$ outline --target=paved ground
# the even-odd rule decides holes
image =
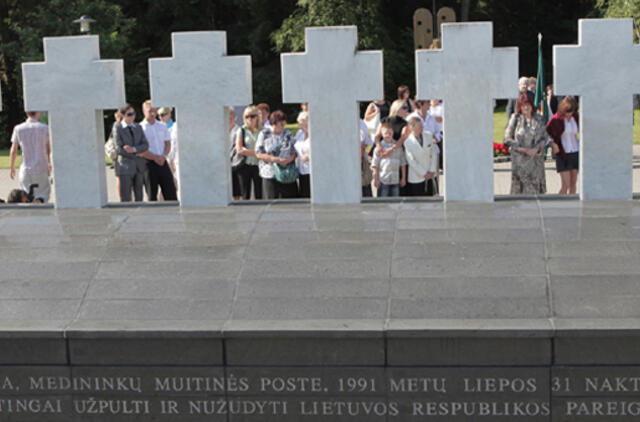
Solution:
[[[507,195],[510,191],[510,168],[511,163],[495,163],[495,173],[494,183],[496,195]],[[551,161],[546,161],[546,168],[547,192],[554,194],[558,192],[560,187],[560,181],[555,169],[555,163]],[[18,187],[17,181],[10,180],[9,175],[9,170],[0,170],[0,198],[5,198],[11,189]],[[640,194],[640,145],[634,145],[634,187],[633,191]],[[107,168],[108,202],[119,202],[116,189],[114,169]],[[52,199],[56,196],[54,188]]]
[[[314,329],[457,328],[556,329],[578,327],[611,328],[611,324],[640,327],[640,201],[530,200],[475,204],[433,202],[381,202],[344,206],[315,206],[299,203],[258,204],[182,210],[178,207],[128,207],[93,210],[17,209],[0,209],[0,330],[137,329],[221,330],[278,327]]]

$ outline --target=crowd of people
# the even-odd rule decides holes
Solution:
[[[439,100],[423,100],[412,98],[408,86],[399,86],[396,101],[377,100],[369,103],[360,122],[362,197],[433,196],[439,193],[439,175],[442,169],[443,127],[443,103]],[[271,111],[267,103],[243,107],[241,118],[237,123],[235,110],[229,107],[229,157],[231,164],[232,195],[234,200],[293,198],[307,198],[311,196],[310,181],[311,143],[308,106],[303,103],[296,120],[300,127],[294,136],[286,127],[287,117],[282,110]],[[567,96],[558,103],[551,86],[547,86],[547,104],[553,115],[546,121],[534,105],[535,78],[522,77],[519,81],[518,97],[509,100],[506,111],[508,118],[504,141],[510,147],[512,167],[511,194],[539,195],[546,192],[544,160],[548,149],[552,149],[562,184],[559,194],[575,194],[579,162],[577,100]],[[128,104],[116,111],[113,128],[105,150],[113,158],[119,197],[122,202],[142,201],[144,191],[149,201],[176,200],[179,187],[179,153],[178,122],[172,121],[172,109],[165,107],[155,108],[149,99],[142,104],[143,119],[137,122],[135,109]],[[14,127],[10,157],[11,164],[10,177],[16,178],[15,161],[19,147],[22,151],[22,160],[18,173],[20,188],[9,193],[9,202],[48,202],[51,170],[49,132],[47,125],[39,122],[39,112],[27,112],[27,121]]]

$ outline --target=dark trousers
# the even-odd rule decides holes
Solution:
[[[135,201],[140,203],[143,199],[143,188],[145,177],[145,172],[139,172],[129,175],[119,175],[120,186],[119,191],[121,202],[131,202],[131,192],[133,187]]]
[[[424,182],[418,183],[407,183],[408,190],[410,196],[434,196],[437,192],[437,184],[433,178]]]
[[[425,182],[422,182],[418,183],[407,183],[408,192],[409,196],[424,196],[426,191],[425,190]]]
[[[439,192],[437,180],[434,175],[434,177],[428,180],[427,179],[425,192],[426,196],[433,196],[438,194]]]
[[[362,197],[372,197],[372,191],[371,184],[364,186],[362,186]]]
[[[297,197],[298,189],[296,182],[285,184],[279,183],[275,178],[271,179],[264,179],[263,177],[262,182],[264,198],[266,199],[293,198]]]
[[[302,198],[310,198],[311,193],[310,190],[310,175],[308,174],[300,174],[299,177],[298,181],[299,187],[298,192],[298,196]]]
[[[239,167],[237,172],[240,186],[240,194],[244,200],[250,199],[251,193],[251,187],[253,184],[254,195],[255,199],[262,199],[263,186],[262,181],[259,175],[259,169],[257,165],[246,165],[246,164]]]
[[[278,192],[277,186],[277,182],[275,178],[270,179],[262,178],[262,187],[263,195],[264,199],[276,199]]]
[[[240,185],[239,180],[240,176],[239,175],[239,169],[237,168],[232,168],[231,170],[232,192],[232,197],[237,197],[241,195]]]
[[[276,181],[278,188],[278,198],[296,198],[298,195],[298,186],[295,181],[292,183],[284,184]]]
[[[164,165],[160,166],[151,160],[147,160],[148,180],[148,189],[147,191],[150,201],[157,201],[158,186],[160,186],[164,200],[177,200],[176,189],[174,182],[173,175],[167,162],[165,161]]]

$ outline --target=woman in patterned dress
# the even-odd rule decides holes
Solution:
[[[512,162],[512,173],[511,194],[517,194],[534,195],[546,193],[546,185],[544,163],[544,149],[547,139],[545,124],[542,116],[535,112],[531,99],[525,93],[517,100],[516,112],[511,117],[505,132],[505,143],[510,146]]]

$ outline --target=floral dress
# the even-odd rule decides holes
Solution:
[[[541,115],[534,113],[530,122],[521,114],[513,113],[505,132],[505,143],[510,146],[512,162],[512,173],[511,194],[520,194],[533,195],[546,193],[546,185],[544,163],[544,149],[547,139],[546,128]],[[517,147],[528,148],[538,148],[538,153],[532,157],[520,152],[516,152]]]

